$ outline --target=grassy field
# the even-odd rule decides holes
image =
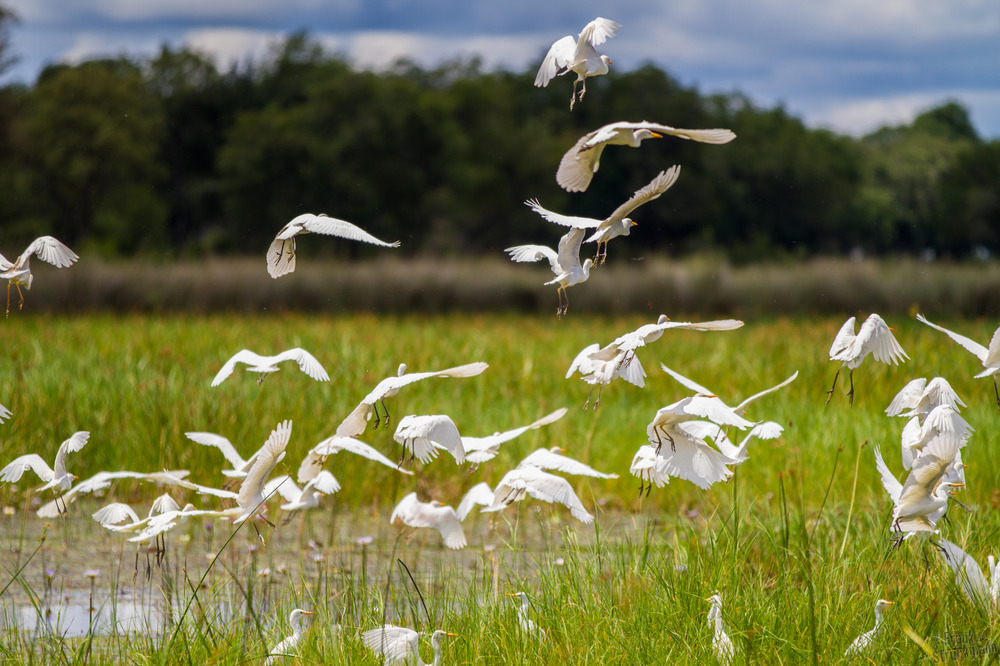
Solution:
[[[563,375],[578,350],[593,342],[604,343],[660,314],[596,317],[571,311],[567,318],[490,314],[462,316],[152,315],[57,317],[25,311],[11,314],[2,331],[7,360],[0,368],[0,401],[15,413],[0,429],[0,463],[30,451],[51,460],[59,443],[77,430],[91,431],[90,444],[70,459],[70,469],[82,479],[100,470],[188,469],[198,483],[220,484],[221,455],[185,439],[184,431],[205,430],[228,436],[244,454],[258,448],[278,421],[292,419],[294,430],[283,470],[293,475],[304,452],[332,432],[365,394],[401,362],[418,372],[484,359],[492,367],[478,378],[415,383],[387,402],[395,421],[407,414],[449,413],[464,435],[483,435],[527,423],[561,406],[570,408],[565,419],[509,443],[496,460],[469,474],[444,456],[407,477],[342,453],[327,464],[344,488],[304,518],[301,539],[295,517],[256,552],[251,531],[223,544],[230,528],[194,525],[171,537],[167,563],[140,585],[170,599],[177,613],[199,592],[183,622],[149,633],[73,638],[17,632],[12,627],[17,604],[42,607],[46,567],[58,568],[62,589],[87,590],[86,568],[100,569],[98,596],[107,600],[132,587],[132,549],[88,519],[96,508],[112,500],[136,502],[140,516],[159,489],[123,482],[101,497],[72,504],[68,518],[47,525],[32,513],[31,482],[0,488],[4,552],[0,660],[35,662],[240,663],[258,661],[287,631],[287,612],[298,606],[319,612],[300,652],[302,663],[375,660],[361,648],[355,630],[377,627],[384,618],[423,630],[442,627],[460,635],[445,642],[444,663],[712,663],[706,596],[719,589],[739,663],[836,663],[854,635],[871,628],[876,598],[895,600],[882,637],[869,655],[876,663],[911,663],[928,657],[918,639],[941,661],[982,663],[1000,643],[1000,626],[967,602],[934,548],[916,538],[890,551],[890,504],[874,469],[872,448],[880,444],[890,467],[902,475],[898,442],[904,419],[888,419],[883,411],[897,391],[912,378],[945,376],[968,405],[962,414],[977,430],[964,454],[968,486],[960,497],[973,513],[953,505],[940,531],[983,563],[1000,541],[1000,465],[996,457],[998,411],[990,380],[973,380],[979,362],[943,335],[902,314],[888,321],[912,360],[892,369],[867,361],[855,374],[855,405],[848,407],[844,381],[828,407],[823,404],[836,368],[825,353],[844,317],[748,318],[745,328],[725,333],[670,332],[639,354],[648,375],[644,390],[618,381],[606,388],[597,411],[581,411],[589,387]],[[641,498],[628,466],[656,409],[687,394],[657,367],[661,361],[712,389],[731,404],[800,371],[790,387],[753,405],[746,417],[785,424],[783,438],[755,443],[733,481],[704,491],[680,479]],[[465,552],[444,551],[436,534],[400,533],[386,522],[394,502],[410,491],[451,504],[481,479],[493,484],[526,453],[554,445],[620,479],[573,483],[598,520],[590,527],[578,524],[563,509],[523,502],[493,520],[474,515]],[[208,385],[223,362],[241,347],[271,353],[298,345],[313,352],[332,379],[319,384],[289,366],[263,380],[240,370],[216,389]],[[541,645],[518,633],[514,602],[502,595],[522,589],[532,596],[532,616],[549,634]],[[997,322],[941,318],[939,322],[985,343]],[[400,456],[391,425],[363,437],[391,458]],[[214,617],[226,606],[250,606],[249,621]],[[198,581],[210,562],[204,554],[220,554],[202,588]],[[346,627],[339,637],[328,629],[334,620]],[[299,547],[311,537],[319,547]]]

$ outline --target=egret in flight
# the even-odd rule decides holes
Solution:
[[[398,519],[407,526],[419,528],[432,528],[438,530],[448,548],[457,550],[465,547],[467,542],[457,511],[453,507],[444,505],[437,501],[425,502],[420,502],[415,491],[404,497],[394,508],[390,518],[390,523],[394,523]]]
[[[66,470],[66,455],[80,451],[88,442],[90,433],[85,431],[75,433],[60,445],[52,468],[37,454],[28,454],[18,457],[0,471],[0,482],[15,483],[19,481],[24,473],[30,469],[34,472],[44,484],[35,491],[39,492],[52,488],[58,496],[69,490],[77,477]],[[64,503],[58,513],[64,513],[66,508]]]
[[[610,240],[619,236],[628,236],[636,223],[628,216],[640,206],[659,197],[676,182],[681,166],[676,165],[668,170],[661,172],[648,184],[635,192],[631,198],[617,208],[604,220],[583,217],[562,215],[543,208],[537,199],[527,200],[525,204],[547,221],[564,226],[593,230],[593,234],[582,242],[597,242],[597,251],[593,260],[594,265],[601,265],[605,263],[607,252],[607,245]]]
[[[315,357],[303,349],[299,348],[294,348],[272,356],[263,356],[247,349],[240,350],[224,364],[212,381],[211,387],[217,386],[230,376],[238,363],[246,364],[248,371],[260,373],[258,380],[258,385],[262,382],[267,373],[278,371],[277,363],[290,360],[296,361],[303,372],[317,381],[328,381],[329,377],[326,371]]]
[[[872,313],[855,335],[855,317],[851,317],[843,324],[830,349],[829,356],[831,361],[839,361],[843,364],[837,370],[831,390],[827,391],[828,397],[825,404],[830,403],[841,369],[847,367],[850,372],[849,404],[853,406],[854,389],[853,382],[853,371],[860,366],[865,357],[871,354],[878,362],[894,365],[909,358],[892,334],[892,330],[879,315]]]
[[[361,637],[363,644],[380,658],[381,663],[387,666],[391,665],[412,664],[416,666],[427,666],[420,656],[419,651],[419,633],[409,628],[399,627],[389,624],[382,627],[364,632]],[[441,659],[441,639],[446,636],[453,637],[458,635],[441,630],[435,630],[431,636],[431,642],[434,653],[433,666],[439,666]]]
[[[342,451],[346,451],[379,463],[408,475],[413,475],[410,471],[404,469],[369,445],[353,437],[339,436],[335,435],[322,441],[310,450],[301,463],[296,477],[300,483],[306,483],[315,478],[320,472],[327,458]]]
[[[30,260],[33,255],[37,255],[39,259],[59,268],[68,267],[78,260],[78,256],[65,245],[53,237],[49,236],[43,236],[34,240],[13,263],[0,254],[0,278],[8,279],[6,315],[9,316],[10,306],[10,286],[16,286],[20,298],[19,309],[23,307],[24,298],[21,289],[30,290],[33,280],[33,276],[30,269]]]
[[[582,228],[573,228],[560,239],[557,252],[546,246],[536,245],[525,245],[509,247],[505,249],[514,262],[536,262],[547,258],[551,268],[556,277],[544,285],[558,284],[557,291],[559,302],[556,313],[560,318],[568,311],[568,296],[565,291],[571,286],[585,281],[589,278],[593,260],[588,258],[581,264],[579,258],[580,250],[585,233]]]
[[[329,217],[324,214],[314,214],[306,213],[295,217],[279,231],[267,252],[267,271],[272,278],[277,278],[294,271],[296,263],[295,250],[295,236],[310,233],[338,236],[346,239],[365,242],[385,247],[399,247],[400,241],[389,243],[382,241],[355,225],[339,219]]]
[[[737,136],[729,129],[682,129],[660,124],[643,121],[641,122],[617,122],[606,125],[584,135],[561,158],[556,175],[556,181],[564,189],[571,192],[581,192],[586,190],[599,167],[601,154],[607,145],[621,145],[637,148],[645,139],[660,138],[669,135],[704,143],[717,144],[729,143]]]
[[[621,24],[609,19],[599,17],[586,25],[575,40],[572,35],[568,35],[555,42],[550,48],[542,62],[536,76],[534,83],[535,87],[545,87],[555,76],[573,72],[578,76],[574,81],[570,104],[571,111],[577,99],[577,84],[583,83],[578,99],[582,101],[586,91],[586,78],[593,76],[604,75],[609,72],[610,58],[597,52],[596,47],[602,44],[609,38],[614,38]]]
[[[1000,391],[997,387],[997,374],[1000,370],[1000,326],[996,330],[991,339],[988,348],[966,337],[931,322],[921,314],[916,314],[917,320],[944,333],[979,359],[985,369],[974,378],[993,377],[998,408],[1000,408]]]

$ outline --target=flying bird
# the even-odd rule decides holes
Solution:
[[[555,42],[550,48],[540,66],[534,82],[535,87],[545,87],[555,76],[573,72],[578,76],[574,81],[570,104],[571,111],[577,99],[577,85],[583,83],[578,99],[582,101],[586,91],[586,78],[593,76],[604,75],[609,72],[610,58],[597,52],[596,47],[602,44],[609,38],[614,38],[621,24],[609,19],[599,17],[586,25],[575,40],[572,35],[568,35]]]
[[[424,528],[432,528],[438,530],[448,548],[457,550],[466,547],[466,538],[456,511],[453,507],[444,505],[437,501],[425,502],[420,502],[415,491],[404,497],[394,508],[390,518],[390,523],[394,523],[398,519],[404,524],[411,527]]]
[[[703,322],[678,322],[670,321],[666,315],[661,314],[655,323],[643,325],[634,330],[619,337],[611,343],[590,355],[591,359],[597,361],[609,361],[620,355],[619,365],[623,366],[633,362],[637,350],[661,338],[665,331],[673,329],[679,329],[701,331],[726,331],[738,329],[744,325],[743,321],[734,319],[718,320]]]
[[[586,190],[600,165],[600,156],[607,145],[620,145],[636,148],[646,139],[659,138],[669,135],[710,144],[725,144],[736,138],[735,133],[727,129],[682,129],[646,121],[638,122],[626,122],[622,121],[606,125],[584,135],[561,158],[556,175],[556,182],[564,189],[571,192],[581,192]]]
[[[361,636],[363,644],[377,655],[385,666],[408,664],[416,666],[428,666],[422,660],[419,653],[419,633],[409,628],[399,627],[389,624],[382,627],[366,631]],[[446,636],[453,637],[457,635],[443,630],[435,630],[431,636],[431,642],[434,653],[433,665],[439,666],[441,658],[441,650],[440,639]]]
[[[183,478],[189,474],[189,470],[175,470],[162,472],[144,473],[125,471],[110,472],[102,471],[97,473],[85,480],[77,482],[55,499],[41,506],[35,514],[42,518],[54,518],[65,512],[69,504],[75,501],[78,496],[100,491],[110,487],[113,481],[127,478],[156,483],[163,485],[172,485],[173,478]]]
[[[505,252],[509,253],[512,261],[519,262],[535,262],[544,259],[548,259],[552,271],[556,277],[544,285],[558,284],[557,292],[559,303],[556,313],[561,318],[568,310],[568,296],[565,291],[571,286],[586,281],[589,277],[594,260],[588,258],[581,264],[579,258],[580,249],[585,233],[582,228],[573,228],[560,239],[557,252],[546,246],[536,245],[523,245],[506,248]]]
[[[593,521],[593,517],[584,507],[566,479],[543,471],[535,467],[521,465],[505,474],[494,490],[494,499],[491,505],[482,510],[486,512],[500,511],[516,501],[521,501],[527,496],[550,503],[556,502],[567,506],[573,516],[587,525]]]
[[[10,306],[10,286],[16,286],[20,298],[19,309],[23,308],[24,298],[21,288],[23,286],[25,290],[30,290],[33,280],[33,276],[30,269],[30,260],[33,255],[37,255],[39,259],[59,268],[68,267],[78,260],[78,256],[64,244],[51,236],[43,236],[34,240],[13,263],[0,254],[0,278],[8,279],[6,315],[9,316]]]
[[[567,412],[567,408],[560,408],[528,425],[501,432],[496,432],[492,435],[482,437],[462,436],[462,445],[465,451],[465,462],[477,465],[492,459],[498,454],[500,445],[513,439],[532,429],[536,429],[554,422],[562,418]]]
[[[955,392],[944,377],[936,377],[928,381],[924,378],[915,379],[906,384],[894,398],[884,412],[889,416],[919,417],[923,418],[935,408],[941,405],[947,405],[957,412],[966,405]]]
[[[979,359],[985,369],[973,377],[980,378],[991,376],[993,378],[998,408],[1000,408],[1000,391],[997,387],[997,374],[1000,370],[1000,326],[996,330],[991,339],[988,348],[966,337],[931,322],[921,314],[917,314],[916,319],[921,322],[944,333]]]
[[[322,441],[310,450],[301,463],[296,477],[300,483],[306,483],[315,478],[320,472],[327,458],[342,451],[346,451],[384,465],[404,474],[413,475],[410,471],[404,469],[369,445],[353,437],[339,436],[335,435]]]
[[[88,442],[90,432],[81,431],[75,433],[60,445],[52,468],[37,454],[28,454],[20,456],[0,470],[0,482],[11,483],[17,483],[26,471],[32,470],[45,485],[38,488],[36,492],[53,489],[60,495],[70,489],[76,476],[68,472],[66,468],[66,455],[80,451]],[[65,504],[60,508],[59,513],[65,512]]]
[[[619,236],[628,236],[636,223],[628,216],[640,206],[659,197],[677,181],[681,166],[676,165],[668,170],[661,172],[648,184],[635,192],[631,198],[612,212],[608,217],[602,220],[591,218],[562,215],[543,208],[537,199],[527,200],[525,204],[547,221],[564,226],[591,230],[595,232],[582,242],[597,242],[597,251],[593,260],[594,265],[601,265],[605,263],[607,252],[607,246],[610,240]]]
[[[425,465],[436,457],[438,450],[445,450],[453,456],[457,464],[462,464],[465,459],[465,450],[459,430],[452,419],[446,415],[408,415],[401,419],[394,434],[393,438],[404,447],[404,460],[407,450],[410,454],[410,462],[415,458]]]
[[[883,621],[883,612],[890,606],[894,604],[894,602],[878,599],[874,605],[875,621],[874,627],[870,630],[859,635],[848,647],[845,652],[845,656],[857,655],[866,650],[876,640],[880,633]]]
[[[879,315],[873,313],[866,320],[855,335],[855,317],[851,317],[843,324],[830,349],[829,356],[831,361],[839,361],[843,364],[837,370],[831,390],[827,391],[828,397],[825,404],[830,402],[841,370],[846,366],[850,372],[849,404],[853,406],[854,389],[853,380],[853,372],[869,354],[882,363],[894,365],[909,358],[892,334],[892,330]]]
[[[240,350],[224,364],[212,381],[211,387],[217,386],[230,376],[238,363],[247,364],[247,371],[261,373],[258,378],[258,385],[262,382],[267,373],[278,371],[277,363],[292,360],[297,363],[302,371],[310,377],[318,381],[329,381],[329,376],[317,359],[308,352],[300,348],[294,348],[272,356],[263,356],[247,349]]]
[[[288,475],[280,476],[269,480],[265,486],[262,494],[266,498],[277,492],[286,502],[279,507],[285,511],[306,510],[317,507],[320,495],[332,495],[339,491],[341,487],[336,478],[328,471],[322,470],[300,489]]]
[[[595,412],[599,405],[604,386],[619,377],[640,388],[644,386],[645,371],[637,358],[633,358],[631,362],[623,363],[627,352],[622,352],[607,361],[596,360],[591,356],[601,350],[600,343],[593,343],[579,352],[572,362],[565,376],[567,380],[576,372],[580,372],[582,380],[592,385],[590,391],[583,407],[583,412],[588,410],[595,386],[598,390],[598,394],[594,404]]]
[[[384,403],[385,398],[394,396],[405,386],[417,381],[434,377],[464,378],[479,375],[489,367],[486,362],[475,362],[438,371],[406,374],[407,364],[400,364],[396,375],[382,380],[343,421],[337,428],[336,435],[354,437],[364,432],[365,426],[374,410],[376,417],[373,429],[378,427],[380,418],[376,405],[381,403],[385,425],[389,424],[389,414]]]
[[[4,420],[12,416],[12,412],[9,409],[2,405],[0,405],[0,424],[4,423]]]
[[[295,250],[295,236],[310,233],[338,236],[346,239],[365,242],[385,247],[399,247],[400,241],[389,243],[382,241],[355,225],[339,219],[329,217],[324,214],[314,214],[306,213],[296,217],[281,229],[267,251],[267,271],[272,278],[277,278],[294,271],[296,263]]]

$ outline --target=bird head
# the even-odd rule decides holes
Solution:
[[[879,599],[876,603],[876,610],[880,611],[884,610],[896,602],[888,601],[883,599]]]

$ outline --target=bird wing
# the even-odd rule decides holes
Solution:
[[[940,538],[938,542],[940,551],[944,559],[956,575],[956,585],[960,586],[968,599],[974,604],[983,604],[990,599],[990,587],[979,564],[960,547],[944,538]]]
[[[329,471],[323,470],[318,473],[316,477],[309,482],[307,488],[310,484],[315,491],[327,495],[332,495],[340,490],[341,486],[335,477]]]
[[[133,524],[140,522],[140,518],[130,506],[124,503],[112,503],[96,511],[92,516],[94,520],[103,526],[120,524],[127,519]]]
[[[921,314],[917,314],[916,319],[921,322],[948,335],[953,340],[977,357],[985,365],[986,360],[989,355],[989,349],[971,339],[940,326],[929,321]],[[991,340],[991,347],[994,345]],[[997,337],[995,333],[994,338]]]
[[[412,527],[431,528],[437,529],[441,534],[447,547],[453,549],[462,549],[466,544],[465,535],[455,511],[452,507],[420,502],[415,492],[403,498],[394,510],[390,522],[398,518],[404,523]]]
[[[305,221],[302,226],[306,230],[313,233],[336,236],[356,241],[360,241],[385,247],[397,247],[401,244],[399,240],[391,243],[380,240],[354,224],[335,218],[329,217],[323,214],[319,214]]]
[[[506,248],[504,251],[510,255],[512,261],[517,262],[536,262],[544,259],[548,260],[553,271],[559,271],[559,261],[557,252],[548,247],[539,245],[523,245]]]
[[[485,371],[489,366],[484,362],[475,362],[442,370],[417,373],[407,373],[402,375],[389,377],[385,379],[364,399],[364,403],[373,404],[386,395],[391,391],[396,391],[409,384],[425,379],[435,377],[466,378],[478,375]]]
[[[568,35],[554,42],[543,59],[533,84],[537,87],[544,87],[558,74],[559,70],[569,65],[574,56],[577,40]]]
[[[648,184],[635,192],[631,198],[621,205],[607,218],[599,224],[599,230],[605,229],[619,222],[640,206],[659,197],[676,182],[679,176],[680,166],[676,165],[669,169],[661,172]]]
[[[935,377],[927,383],[925,390],[924,390],[928,400],[932,406],[944,405],[948,405],[958,412],[961,407],[967,406],[958,396],[947,380],[942,377]]]
[[[673,370],[661,363],[660,365],[661,369],[691,391],[707,395],[712,395],[714,392]]]
[[[736,134],[730,129],[684,129],[645,121],[635,123],[629,122],[616,123],[619,129],[633,131],[639,129],[646,129],[652,132],[669,135],[704,143],[717,144],[725,144],[736,138]]]
[[[89,439],[90,433],[86,431],[79,431],[60,444],[54,463],[54,472],[60,476],[66,473],[65,463],[66,455],[80,451],[87,443]]]
[[[341,422],[336,431],[336,436],[343,437],[354,437],[361,434],[365,431],[366,424],[370,417],[373,409],[372,405],[374,401],[370,403],[363,401]],[[300,473],[299,481],[303,480]]]
[[[415,505],[419,503],[416,492],[412,492],[404,497],[395,505],[390,517],[390,524],[395,522],[398,517],[404,523],[409,524],[407,518],[412,511]]]
[[[590,357],[600,349],[599,343],[594,343],[581,350],[573,360],[565,376],[566,379],[570,378],[575,372],[579,372],[584,375],[594,372],[594,362]]]
[[[181,508],[171,495],[164,493],[155,499],[151,507],[151,513],[157,514],[172,511],[179,511]]]
[[[436,453],[435,448],[443,448],[453,455],[458,464],[464,463],[465,452],[460,433],[451,418],[446,415],[409,415],[401,419],[393,436],[396,441],[405,446],[411,447],[415,455],[421,462],[426,463],[435,457]]]
[[[341,451],[346,451],[379,463],[408,475],[412,475],[413,473],[400,467],[371,446],[355,438],[335,435],[317,444],[311,451],[300,467],[298,474],[298,482],[305,483],[313,479],[318,473],[324,459]],[[316,458],[315,462],[309,463],[312,457]]]
[[[462,437],[462,442],[466,455],[466,461],[478,464],[487,461],[496,455],[499,445],[516,438],[528,430],[538,428],[560,419],[567,412],[567,408],[560,408],[528,425],[493,434],[485,437]]]
[[[419,658],[418,649],[419,634],[411,629],[389,625],[363,632],[361,636],[363,644],[369,649],[382,656],[385,664],[396,664]]]
[[[537,199],[531,199],[523,202],[544,219],[550,222],[564,226],[585,229],[597,227],[602,224],[601,220],[583,217],[562,215],[548,210],[541,206]]]
[[[217,386],[232,374],[235,368],[237,363],[243,363],[249,365],[256,366],[270,363],[272,359],[258,354],[247,349],[243,349],[231,357],[222,367],[212,381],[211,386]]]
[[[593,521],[593,516],[587,512],[567,480],[534,467],[520,467],[507,473],[498,485],[494,493],[494,501],[489,510],[498,510],[498,501],[502,503],[504,497],[508,496],[513,490],[522,490],[532,497],[550,503],[556,502],[567,506],[570,510],[572,515],[582,522],[589,523]]]
[[[606,144],[606,140],[594,142],[594,136],[599,130],[582,136],[562,157],[558,166],[556,176],[557,183],[564,189],[571,192],[581,192],[586,190],[599,167],[600,158]],[[593,145],[588,145],[593,141]]]
[[[191,440],[201,445],[208,446],[212,446],[218,448],[224,457],[230,464],[234,470],[241,470],[248,463],[239,454],[230,440],[223,436],[217,434],[205,432],[186,432],[185,436]]]
[[[276,363],[288,360],[293,360],[297,362],[301,370],[310,377],[318,381],[328,381],[329,377],[324,368],[314,356],[305,350],[300,348],[295,348],[283,352],[274,357],[272,362]]]
[[[279,237],[272,241],[266,253],[266,260],[267,272],[274,279],[295,271],[296,263],[295,242],[294,238],[288,238],[284,239]]]
[[[489,506],[494,502],[494,494],[487,483],[480,482],[468,490],[462,499],[456,511],[456,514],[459,521],[464,521],[474,506],[478,505]]]
[[[583,42],[595,47],[603,43],[608,39],[616,36],[617,31],[621,28],[621,24],[615,21],[601,17],[598,17],[587,24],[580,33],[578,39],[578,43]]]
[[[991,338],[986,357],[983,361],[983,365],[992,370],[994,368],[1000,366],[1000,327],[998,327]]]
[[[256,495],[262,491],[265,482],[285,452],[292,430],[292,423],[289,419],[279,424],[272,432],[241,485],[237,498],[238,504],[245,510],[254,509],[250,505]]]
[[[175,486],[194,491],[199,494],[210,495],[225,499],[237,499],[238,494],[231,491],[199,485],[169,473],[164,472],[159,475],[159,483]]]
[[[751,428],[756,424],[740,416],[720,399],[714,396],[707,396],[697,395],[686,399],[686,403],[683,407],[685,413],[708,419],[717,424],[732,426],[742,429]]]
[[[618,478],[618,474],[610,474],[602,473],[583,463],[547,449],[538,449],[527,456],[519,463],[518,467],[534,467],[540,469],[553,470],[569,474],[589,476],[597,478]]]
[[[859,331],[855,344],[860,345],[862,357],[869,349],[876,360],[883,363],[895,365],[908,357],[893,335],[891,329],[883,319],[878,314],[872,314],[866,320]]]
[[[42,458],[37,454],[27,454],[19,457],[10,463],[0,471],[0,482],[15,483],[19,481],[24,473],[30,469],[44,482],[49,483],[54,477],[54,472]]]
[[[579,253],[585,234],[584,229],[573,228],[561,238],[558,247],[558,257],[559,273],[566,274],[580,269]]]
[[[21,255],[17,263],[21,264],[33,254],[43,261],[60,268],[68,267],[80,258],[72,250],[52,236],[43,236],[34,240]]]
[[[958,452],[958,442],[952,437],[938,436],[931,440],[924,448],[914,461],[909,473],[902,485],[898,505],[909,504],[933,493],[942,478],[948,470]]]
[[[727,465],[737,462],[698,439],[688,436],[674,436],[674,450],[661,454],[662,463],[660,465],[662,472],[691,482],[703,489],[708,489],[715,483],[727,480],[732,474]]]
[[[898,416],[906,410],[911,410],[915,408],[923,395],[924,390],[927,383],[926,378],[918,378],[909,382],[899,391],[885,411],[888,416]]]
[[[288,503],[295,503],[302,497],[302,491],[292,480],[290,476],[286,475],[282,475],[268,480],[264,485],[261,493],[264,498],[272,497],[276,493]]]
[[[746,406],[760,398],[775,392],[786,386],[796,379],[798,375],[798,371],[795,371],[790,377],[778,384],[769,388],[752,395],[741,402],[732,409],[739,414]]]
[[[849,348],[856,337],[855,332],[855,326],[856,318],[852,316],[846,320],[838,332],[832,344],[829,352],[830,360],[844,360],[837,358]]]
[[[874,450],[875,454],[876,466],[881,478],[882,484],[888,494],[894,503],[898,504],[902,489],[902,485],[888,468],[885,462],[878,446],[876,445]]]

